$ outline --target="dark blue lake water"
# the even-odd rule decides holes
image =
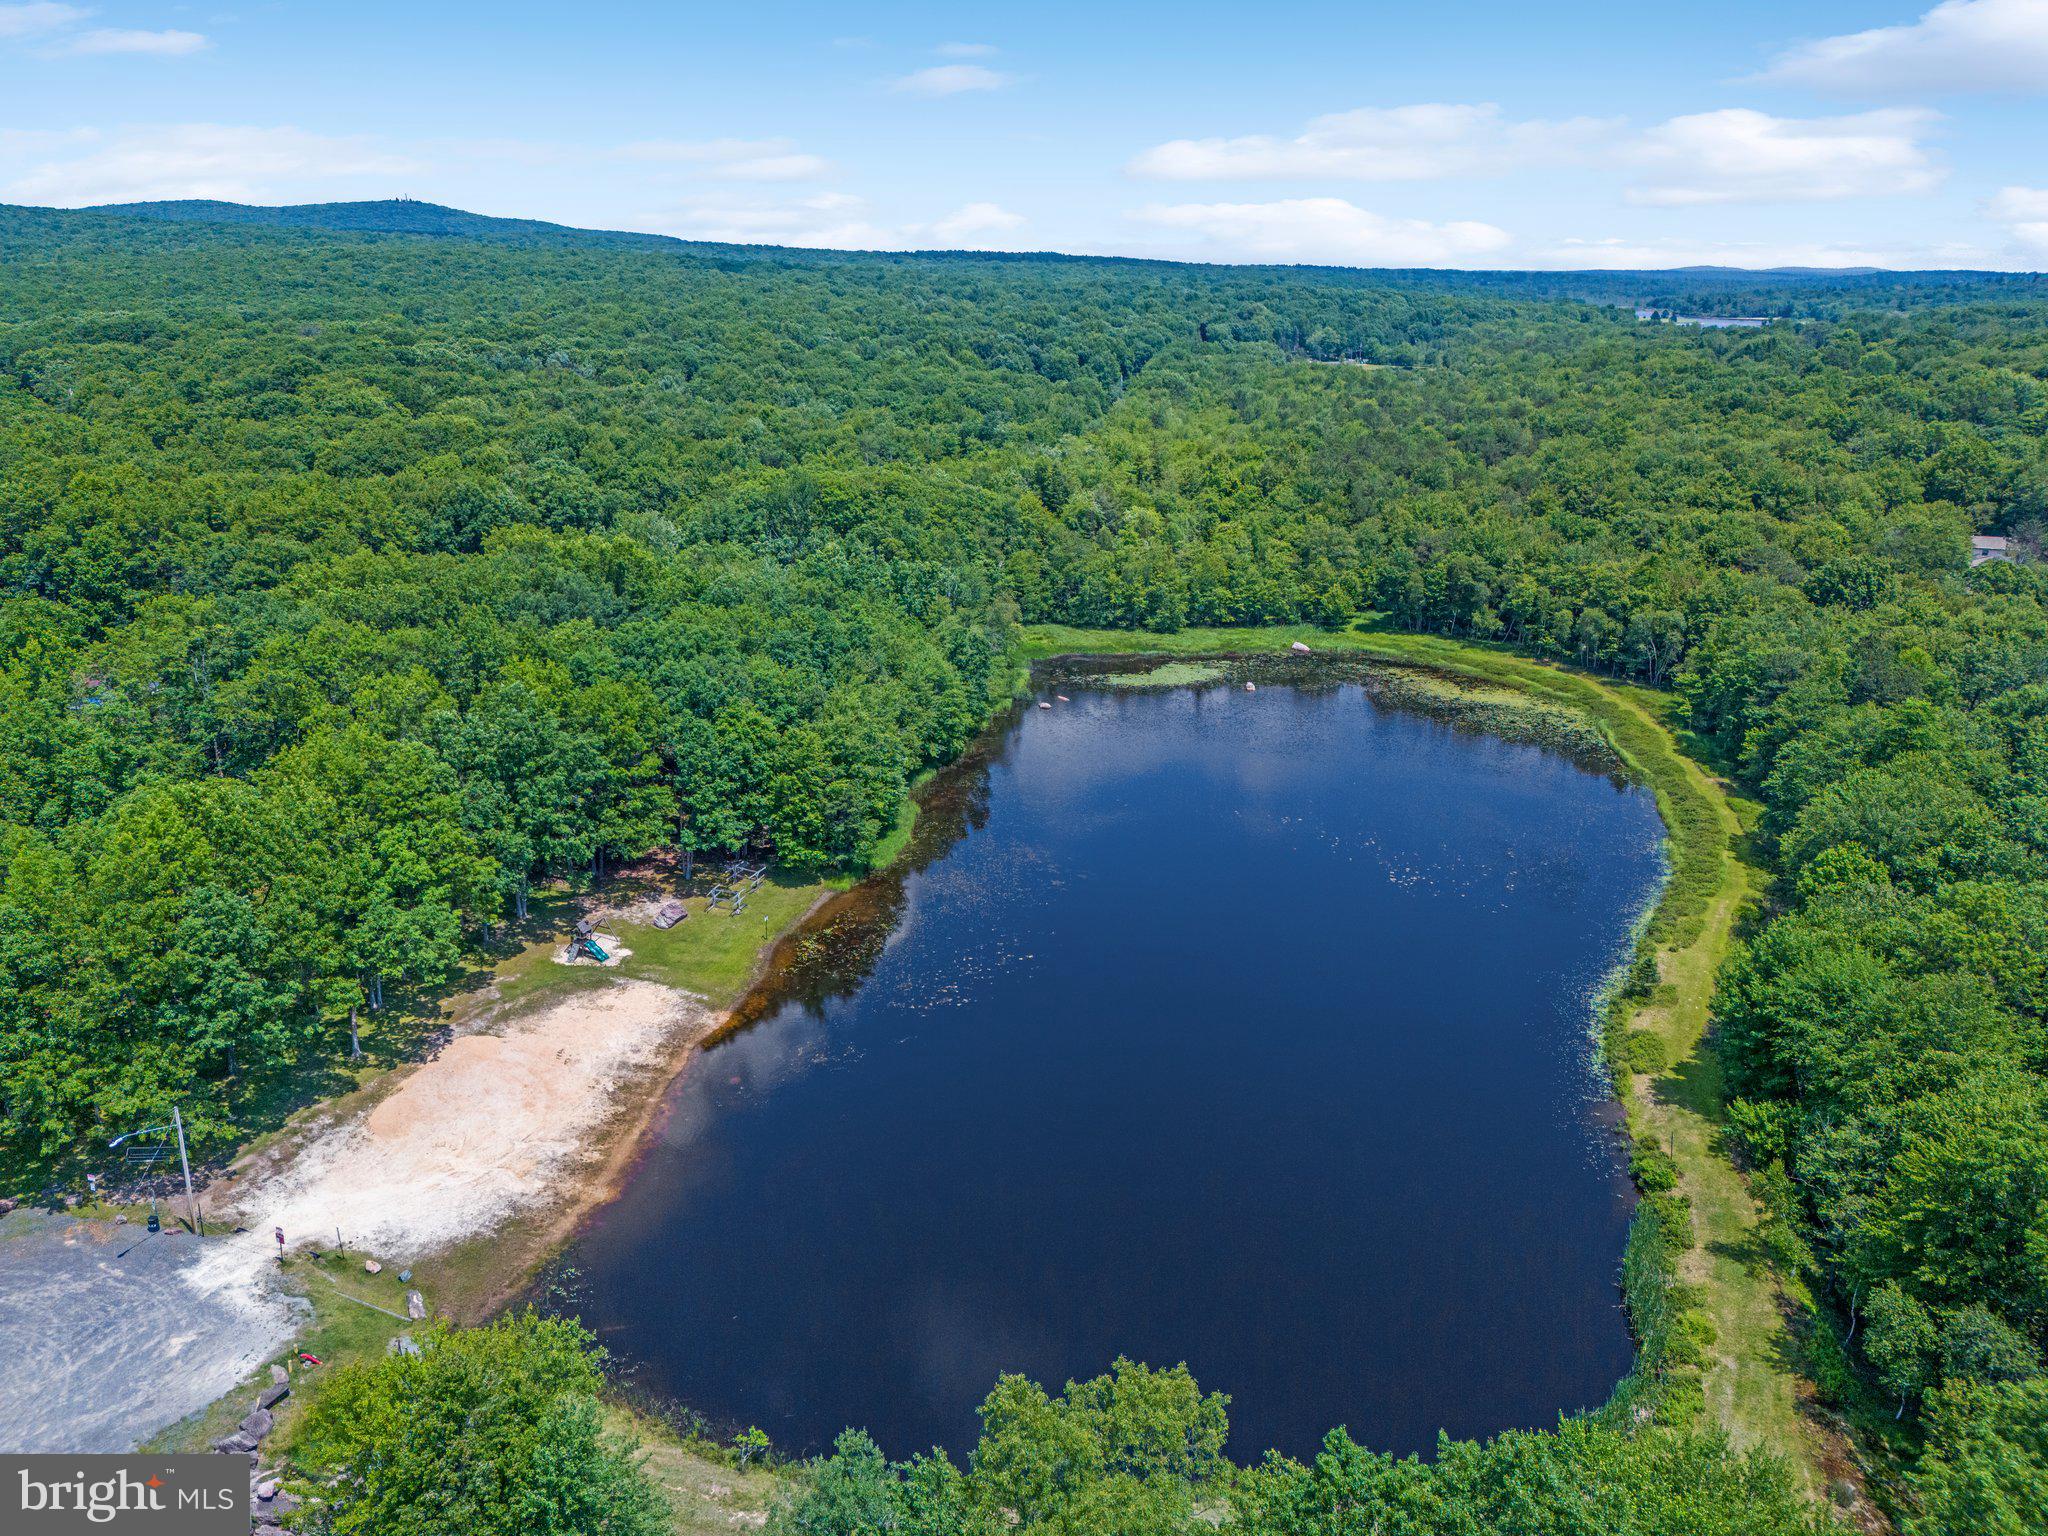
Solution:
[[[1024,710],[935,793],[911,867],[865,888],[789,946],[747,1029],[692,1064],[621,1198],[596,1214],[572,1250],[582,1316],[649,1386],[725,1424],[760,1424],[786,1450],[821,1448],[844,1425],[865,1426],[890,1454],[973,1447],[976,1405],[1005,1370],[1058,1386],[1128,1357],[1190,1366],[1204,1387],[1230,1393],[1233,1454],[1310,1453],[1334,1424],[1377,1448],[1428,1452],[1440,1428],[1462,1436],[1537,1425],[1602,1401],[1632,1360],[1616,1279],[1632,1200],[1590,1063],[1589,1000],[1656,886],[1659,830],[1650,795],[1546,747],[1505,741],[1377,700],[1378,685],[1293,686],[1140,692],[1057,682],[1072,702]]]

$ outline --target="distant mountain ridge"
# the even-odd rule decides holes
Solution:
[[[295,205],[256,205],[213,200],[183,200],[97,205],[83,211],[171,222],[252,224],[365,233],[393,233],[476,238],[515,238],[550,237],[576,243],[699,248],[717,244],[657,234],[585,228],[539,220],[483,215],[440,204],[404,198]],[[1889,269],[1870,266],[1839,267],[1795,266],[1755,269],[1709,264],[1695,264],[1661,270],[1673,275],[1742,281],[1763,278],[1851,278],[1886,273]],[[757,251],[803,249],[766,246],[723,246],[719,249]],[[1143,260],[1138,258],[1062,257],[1071,260]],[[1022,253],[976,253],[1015,259]],[[864,254],[935,254],[929,251],[914,253],[885,252]],[[1037,260],[1056,253],[1033,253]]]
[[[1158,273],[1239,270],[1315,282],[1335,280],[1398,287],[1488,291],[1539,299],[1564,298],[1604,306],[1644,305],[1694,314],[1764,315],[1787,318],[1827,305],[1934,302],[1961,288],[1989,286],[2035,294],[2048,282],[2048,274],[1969,271],[1898,271],[1875,267],[1750,269],[1704,264],[1668,268],[1552,270],[1349,267],[1324,264],[1240,263],[1039,252],[956,250],[845,250],[712,242],[652,233],[584,228],[535,219],[490,216],[418,199],[393,199],[288,205],[262,205],[199,199],[120,203],[70,209],[0,204],[0,244],[26,230],[51,231],[107,220],[98,238],[110,238],[123,220],[200,229],[292,232],[346,239],[441,239],[558,250],[634,252],[733,269],[760,264],[812,267],[945,264],[1148,268]]]
[[[381,200],[293,205],[259,205],[199,199],[97,205],[82,211],[169,222],[265,225],[362,233],[388,233],[475,238],[511,238],[552,237],[583,243],[629,244],[642,246],[692,244],[664,235],[587,229],[538,220],[481,215],[445,205],[403,198]]]

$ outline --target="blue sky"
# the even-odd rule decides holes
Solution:
[[[2048,267],[2048,0],[1725,0],[1721,3],[1383,3],[915,5],[524,3],[0,3],[0,200],[68,206],[169,196],[291,202],[411,195],[485,212],[705,238],[805,245],[1041,249],[1199,259],[1497,267],[1741,264]]]

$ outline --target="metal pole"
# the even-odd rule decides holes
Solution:
[[[200,1220],[192,1183],[181,1116],[177,1106],[173,1105],[172,1110],[188,1204],[188,1216],[192,1223],[196,1235],[203,1235],[203,1226]]]

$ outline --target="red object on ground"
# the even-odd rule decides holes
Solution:
[[[306,1352],[300,1352],[297,1358],[301,1361],[309,1365],[318,1366],[323,1363],[318,1357]]]

